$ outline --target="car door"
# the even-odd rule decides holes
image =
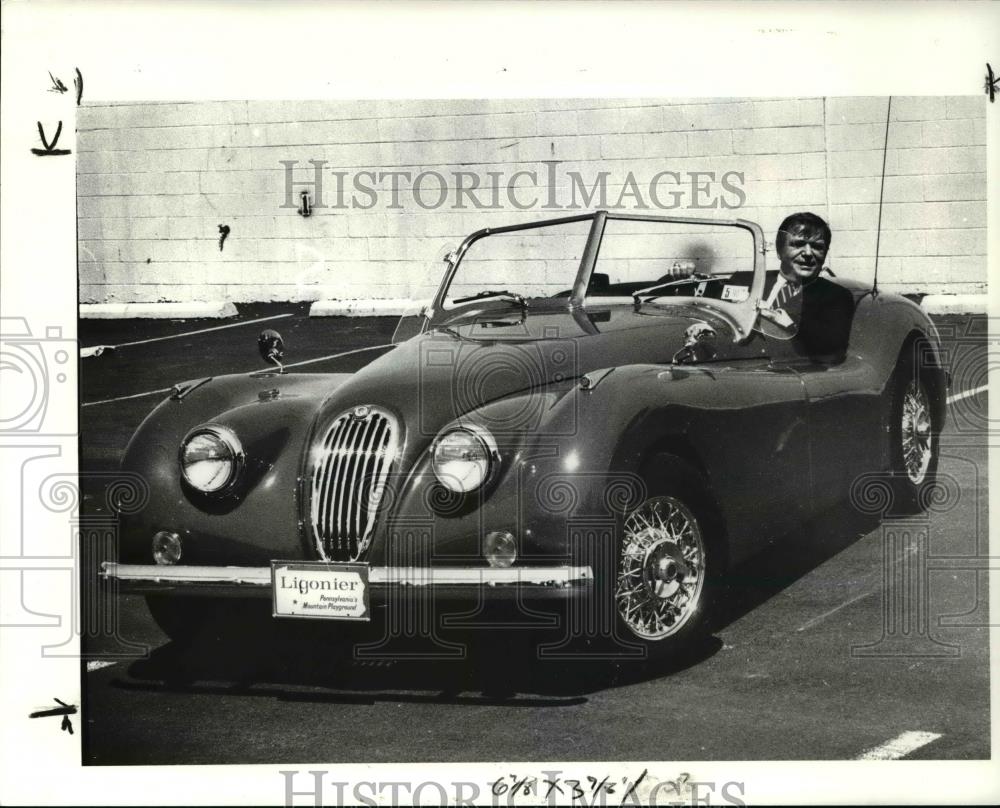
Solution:
[[[792,341],[768,340],[771,364],[775,370],[794,371],[802,380],[806,397],[806,415],[808,426],[809,463],[811,468],[811,497],[817,508],[833,506],[849,496],[854,478],[877,467],[880,447],[878,440],[882,411],[881,391],[873,368],[866,358],[848,351],[843,359],[804,356]]]
[[[663,401],[681,403],[687,412],[685,430],[698,451],[727,524],[735,560],[748,555],[799,526],[812,513],[809,436],[803,376],[792,367],[771,361],[767,344],[759,334],[743,343],[719,339],[716,357],[695,366],[673,365],[661,376]],[[677,418],[676,411],[666,410],[664,418]],[[681,397],[679,380],[689,386]]]

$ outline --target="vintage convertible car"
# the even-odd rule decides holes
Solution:
[[[762,303],[777,271],[765,269],[766,239],[753,222],[597,213],[480,230],[446,255],[443,278],[428,305],[400,322],[392,344],[373,351],[373,361],[355,373],[286,373],[281,336],[267,330],[258,345],[270,365],[258,372],[183,382],[146,418],[127,447],[122,467],[147,479],[151,498],[139,513],[122,513],[120,559],[104,564],[104,577],[121,591],[143,593],[158,624],[177,641],[196,636],[225,597],[268,597],[275,620],[326,619],[331,627],[364,620],[373,626],[420,624],[433,634],[446,625],[490,626],[493,613],[516,625],[535,626],[548,608],[568,642],[581,637],[589,649],[607,641],[622,658],[643,658],[675,649],[702,631],[728,570],[826,507],[844,500],[862,474],[884,482],[898,509],[921,508],[921,495],[934,480],[947,385],[936,328],[917,304],[840,278],[829,282],[841,301],[818,341],[782,327]]]

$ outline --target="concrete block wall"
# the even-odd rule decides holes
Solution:
[[[830,261],[836,273],[868,279],[873,269],[886,98],[799,98],[791,99],[572,99],[412,101],[234,102],[85,104],[78,112],[78,218],[81,303],[250,301],[420,297],[440,274],[435,259],[474,229],[620,204],[622,209],[756,220],[770,237],[785,214],[806,208],[826,217],[835,228]],[[985,96],[893,99],[880,250],[880,284],[887,290],[976,293],[986,291]],[[351,180],[362,171],[438,172],[446,179],[447,202],[436,210],[417,204],[411,181],[398,177],[398,200],[393,204],[389,180],[381,182],[377,201],[352,189]],[[324,204],[305,219],[286,204],[286,169],[281,161],[292,161],[294,182],[310,182],[316,175],[311,161],[322,161]],[[478,198],[488,204],[496,191],[503,209],[478,209],[469,197],[457,198],[456,182],[469,185],[476,178]],[[590,188],[603,175],[607,195],[588,204],[573,172]],[[649,182],[664,170],[681,179],[659,184],[660,211],[650,197]],[[508,202],[506,185],[520,171],[537,173],[514,178],[514,199],[539,203],[521,211]],[[343,207],[337,207],[335,172],[346,172]],[[439,186],[428,181],[422,199],[436,201]],[[220,252],[218,226],[225,224],[231,231]],[[542,207],[552,192],[559,210]],[[550,190],[546,171],[557,160]]]

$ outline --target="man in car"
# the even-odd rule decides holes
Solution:
[[[809,212],[800,212],[787,217],[781,224],[776,235],[775,245],[780,261],[779,271],[774,279],[769,278],[762,305],[766,312],[764,316],[784,329],[789,337],[794,337],[801,351],[809,356],[837,358],[845,353],[854,309],[853,295],[846,289],[820,276],[833,237],[829,226],[821,217]]]

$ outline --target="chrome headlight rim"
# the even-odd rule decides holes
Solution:
[[[178,452],[178,461],[182,479],[186,487],[202,496],[213,497],[222,497],[231,494],[241,478],[246,462],[246,456],[241,442],[235,432],[229,427],[211,423],[197,426],[188,432],[181,441]],[[191,440],[202,434],[211,435],[227,446],[232,458],[230,472],[225,482],[218,488],[207,490],[192,482],[188,475],[184,460],[184,453]]]
[[[495,478],[500,464],[500,455],[498,446],[494,437],[487,429],[476,424],[468,423],[452,424],[442,430],[435,439],[431,448],[431,466],[437,480],[441,485],[456,494],[467,495],[484,488]],[[467,488],[457,488],[453,485],[455,478],[451,475],[445,474],[438,469],[437,451],[440,444],[445,438],[457,432],[462,432],[470,435],[477,440],[485,451],[487,462],[487,468],[480,481],[474,486]]]

